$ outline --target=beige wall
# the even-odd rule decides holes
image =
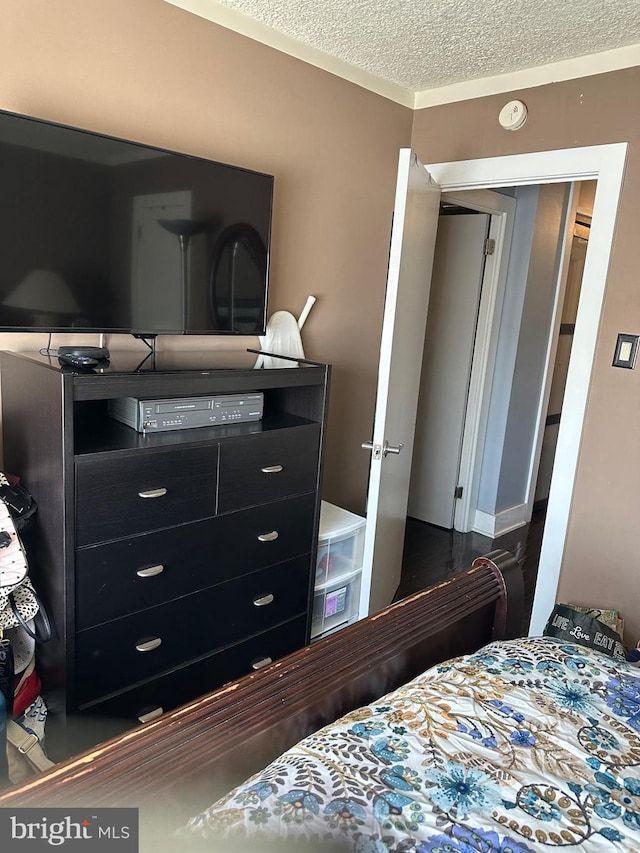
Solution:
[[[411,141],[411,111],[157,0],[3,0],[0,33],[0,107],[273,173],[276,177],[270,310],[285,309],[299,313],[309,292],[319,297],[303,334],[308,355],[334,364],[324,496],[357,512],[364,511],[368,457],[358,447],[371,431],[390,226],[398,149]],[[640,68],[520,92],[531,112],[526,126],[514,134],[499,129],[497,113],[510,96],[502,95],[422,110],[413,119],[413,144],[424,161],[436,162],[629,140],[629,158],[603,315],[560,592],[562,598],[614,607],[638,600],[634,530],[640,510],[635,472],[640,471],[640,372],[610,368],[616,332],[640,332],[637,240],[640,200]],[[25,348],[24,336],[0,336],[0,348]],[[640,638],[640,612],[626,612],[632,633]],[[189,339],[186,345],[214,346],[213,339]],[[27,345],[42,346],[46,341],[38,336]],[[185,345],[172,339],[162,345]]]
[[[358,446],[370,435],[398,150],[410,141],[412,111],[158,0],[0,0],[0,107],[275,174],[270,310],[286,309],[299,314],[309,293],[319,298],[303,331],[307,356],[334,363],[324,492],[329,500],[362,512],[368,457]],[[45,336],[0,335],[0,348],[20,349],[45,345]],[[229,339],[163,340],[160,346],[229,346]],[[109,341],[111,347],[134,345],[133,338]],[[54,345],[65,341],[56,335]]]
[[[425,163],[483,157],[629,141],[628,159],[599,336],[559,592],[560,600],[621,608],[627,620],[629,639],[640,639],[639,577],[635,533],[640,515],[640,500],[636,472],[640,472],[640,369],[629,371],[611,367],[617,332],[640,333],[640,301],[638,239],[640,216],[640,68],[636,68],[514,93],[421,110],[415,114],[412,144]],[[502,131],[496,120],[500,109],[513,95],[523,99],[529,108],[529,120],[519,132]]]

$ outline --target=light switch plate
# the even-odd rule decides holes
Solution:
[[[612,366],[633,369],[635,365],[638,348],[639,335],[619,333],[617,339]]]

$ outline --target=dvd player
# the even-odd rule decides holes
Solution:
[[[220,395],[205,397],[193,397],[170,399],[141,399],[130,397],[109,400],[108,411],[111,417],[142,433],[184,429],[235,423],[241,423],[261,420],[263,413],[263,393],[248,393],[246,394]]]

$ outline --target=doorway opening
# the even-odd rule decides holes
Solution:
[[[376,413],[373,430],[373,447],[382,451],[372,455],[360,614],[382,607],[385,584],[400,567],[406,515],[419,371],[415,371],[415,345],[409,355],[405,344],[409,329],[415,344],[420,300],[424,298],[422,334],[423,340],[428,287],[421,298],[415,272],[417,260],[424,255],[425,233],[433,240],[430,217],[437,217],[439,202],[438,192],[569,183],[590,179],[598,181],[575,330],[574,355],[570,358],[563,408],[529,631],[540,634],[555,601],[567,532],[585,412],[626,155],[626,143],[427,165],[425,180],[418,180],[419,162],[411,152],[401,152],[396,210],[390,255],[390,271],[384,315]],[[407,464],[390,465],[403,445],[402,437],[406,434]],[[396,366],[403,366],[402,382],[396,383]],[[398,340],[402,357],[396,358]],[[401,421],[409,425],[404,434]],[[396,222],[402,222],[395,237]],[[385,459],[392,448],[395,455]]]
[[[596,181],[585,181],[578,185],[575,199],[570,211],[565,250],[567,259],[564,288],[555,355],[550,370],[550,387],[543,428],[539,460],[532,499],[534,512],[545,510],[548,502],[568,372],[576,325],[577,314],[590,231],[596,187]]]
[[[516,206],[512,246],[505,246],[506,293],[493,310],[509,328],[500,332],[492,373],[494,388],[487,382],[485,392],[490,401],[488,426],[485,419],[479,431],[481,440],[468,471],[461,471],[462,438],[477,413],[467,411],[467,396],[472,377],[475,337],[491,333],[491,324],[478,325],[478,315],[493,245],[488,240],[487,215],[466,205],[466,193],[459,193],[456,205],[446,201],[441,205],[431,284],[401,579],[395,600],[467,568],[474,557],[498,547],[512,551],[521,563],[525,580],[525,613],[527,624],[531,612],[553,466],[595,192],[595,182],[547,186],[541,198],[538,186],[506,191]],[[480,483],[465,516],[455,510],[476,469]],[[512,498],[505,510],[494,511],[501,492]],[[517,473],[520,464],[519,492],[505,480]],[[514,302],[521,310],[519,331]],[[544,241],[535,238],[536,230],[547,235]],[[554,279],[553,286],[543,293],[545,282]],[[519,356],[509,355],[509,344]]]
[[[468,532],[477,528],[475,519],[480,481],[480,467],[477,460],[482,451],[489,413],[490,391],[499,354],[500,322],[507,284],[517,200],[511,194],[485,190],[443,195],[436,240],[423,352],[408,506],[408,515],[439,526]]]

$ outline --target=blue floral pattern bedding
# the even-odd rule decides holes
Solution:
[[[180,835],[199,839],[246,838],[247,847],[260,849],[260,839],[303,839],[321,846],[328,841],[358,853],[517,853],[578,847],[581,853],[600,851],[640,851],[640,671],[591,650],[544,637],[494,643],[473,654],[440,664],[370,706],[355,711],[300,742],[257,775],[189,822]]]

